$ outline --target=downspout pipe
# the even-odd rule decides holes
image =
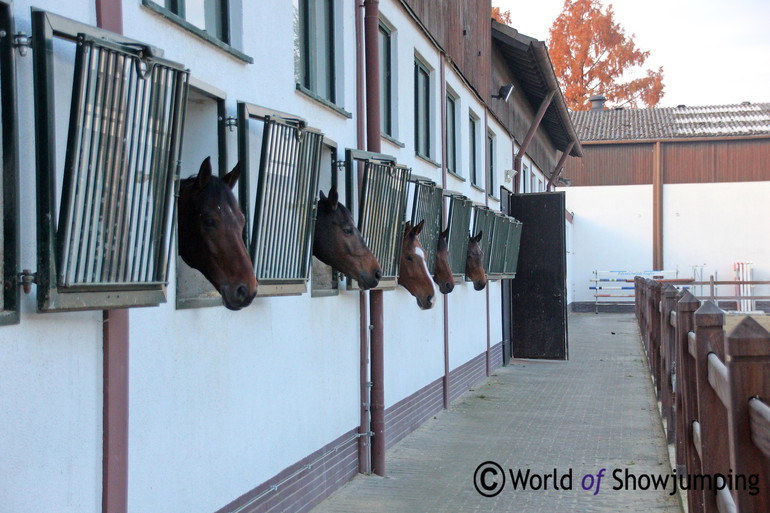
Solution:
[[[368,308],[368,293],[360,290],[359,294],[360,342],[360,421],[358,445],[359,457],[359,473],[366,474],[371,473],[370,456],[370,410],[369,367],[369,331]],[[357,149],[365,149],[366,130],[365,119],[365,88],[364,31],[363,24],[364,8],[363,3],[357,2],[355,14],[356,46],[356,62],[357,66],[356,81],[356,99]],[[358,164],[358,179],[359,189],[363,178],[362,166]]]
[[[371,445],[372,472],[377,475],[386,476],[385,457],[385,432],[384,365],[384,311],[382,290],[373,290],[369,292],[370,302],[370,333],[371,399],[370,405],[372,438]],[[379,0],[364,0],[365,57],[366,95],[366,127],[368,151],[377,153],[381,152],[380,111],[379,41]]]

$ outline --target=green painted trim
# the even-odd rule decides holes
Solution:
[[[487,191],[482,187],[477,184],[473,183],[472,182],[471,186],[479,191],[486,193]]]
[[[463,182],[466,182],[467,180],[466,178],[450,170],[447,170],[447,173],[450,175]]]
[[[227,43],[214,37],[204,30],[188,22],[188,21],[162,6],[150,0],[142,0],[142,6],[157,14],[161,15],[165,19],[178,25],[189,32],[240,60],[249,64],[254,64],[254,58],[231,46]]]
[[[296,83],[296,90],[300,93],[321,104],[339,114],[349,119],[352,119],[352,114],[343,108],[328,100],[320,96],[316,93],[307,88],[300,83]]]
[[[439,162],[435,161],[429,157],[416,152],[415,155],[420,159],[436,167],[441,167],[441,165]]]
[[[381,132],[381,137],[387,141],[401,148],[405,148],[405,143],[399,141],[393,137],[383,132]]]

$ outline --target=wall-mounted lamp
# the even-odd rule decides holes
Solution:
[[[501,86],[497,95],[493,95],[492,98],[498,98],[503,100],[504,102],[508,101],[514,89],[514,85],[511,84]]]
[[[513,177],[516,176],[517,173],[518,172],[512,169],[509,169],[504,171],[505,181],[509,183],[512,182]]]

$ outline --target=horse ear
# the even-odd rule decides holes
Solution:
[[[472,240],[477,243],[482,239],[483,231],[482,229],[475,237],[472,237]]]
[[[408,236],[412,229],[411,222],[407,220],[404,231],[404,236]]]
[[[233,169],[222,178],[225,183],[229,186],[229,188],[233,189],[239,177],[241,169],[241,165],[239,161]]]
[[[211,166],[210,157],[207,157],[202,163],[197,176],[196,185],[199,189],[205,187],[211,179],[212,174],[212,170]]]
[[[339,196],[335,186],[332,186],[329,191],[329,196],[328,198],[330,205],[331,210],[337,210]]]
[[[425,220],[423,219],[414,227],[411,234],[415,236],[419,235],[422,230],[423,229]]]
[[[450,227],[447,227],[444,231],[440,233],[440,238],[444,238],[444,239],[448,238],[449,230],[450,232]]]

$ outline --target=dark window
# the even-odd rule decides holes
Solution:
[[[495,185],[494,182],[494,170],[495,166],[494,157],[495,157],[494,150],[494,135],[488,132],[487,147],[487,183],[486,187],[487,189],[487,193],[491,196],[495,197],[494,190]]]
[[[299,4],[300,38],[300,82],[302,86],[326,100],[336,102],[335,92],[334,27],[334,0],[300,0]]]
[[[392,67],[391,56],[391,32],[381,23],[379,29],[380,92],[381,124],[381,132],[391,136],[393,135],[392,118],[392,92],[391,71]]]
[[[459,174],[457,169],[456,160],[457,162],[456,137],[456,101],[454,97],[447,93],[446,102],[446,149],[447,153],[446,158],[446,166],[448,171],[455,174]]]
[[[472,185],[478,185],[477,151],[477,120],[470,116],[469,121],[469,165],[471,181]]]
[[[416,153],[423,156],[430,157],[430,143],[430,74],[426,67],[418,61],[415,61],[415,145]]]
[[[230,45],[230,34],[228,21],[229,17],[229,0],[165,0],[165,6],[168,10],[196,26],[208,32],[212,36]]]

